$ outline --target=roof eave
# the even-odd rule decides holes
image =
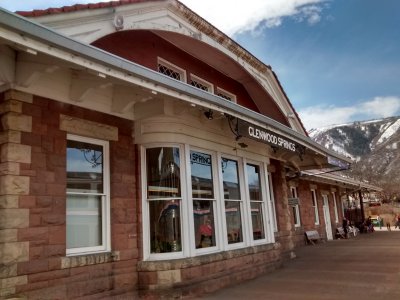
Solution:
[[[310,149],[325,156],[331,156],[346,162],[350,163],[351,160],[314,142],[310,138],[295,131],[270,118],[209,93],[193,87],[183,82],[177,81],[164,75],[102,50],[75,40],[25,18],[17,15],[0,7],[0,22],[1,26],[16,31],[21,35],[26,36],[70,53],[71,52],[78,56],[106,65],[110,68],[127,73],[152,82],[156,85],[164,86],[178,93],[201,100],[205,106],[209,105],[222,111],[230,113],[235,116],[242,118],[257,125],[262,125],[274,130],[291,138]]]

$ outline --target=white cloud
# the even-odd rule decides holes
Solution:
[[[319,128],[330,125],[348,123],[357,120],[364,120],[389,117],[400,114],[400,97],[389,96],[387,97],[375,97],[374,99],[351,106],[337,107],[332,105],[309,107],[299,110],[299,115],[303,123],[307,130],[314,128]]]
[[[306,21],[311,25],[320,21],[322,8],[321,5],[329,0],[249,0],[240,3],[243,5],[233,4],[232,0],[205,0],[201,1],[197,0],[180,0],[184,4],[218,28],[230,36],[241,32],[250,31],[255,32],[258,26],[273,27],[280,26],[284,17],[294,17],[300,21]]]

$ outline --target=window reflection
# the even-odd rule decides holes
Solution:
[[[261,190],[260,173],[259,166],[255,165],[247,164],[247,171],[248,181],[249,195],[251,200],[261,200]]]
[[[67,143],[67,192],[82,192],[103,193],[103,151],[102,146],[78,141],[68,140]]]
[[[227,230],[227,234],[228,244],[232,244],[244,241],[243,240],[242,236],[241,215],[241,203],[238,201],[225,201],[225,210]]]
[[[195,244],[197,249],[211,247],[216,245],[214,226],[214,192],[212,168],[212,159],[211,155],[195,151],[191,151],[190,154],[191,178],[192,184],[193,210],[195,237]]]
[[[222,158],[223,185],[224,189],[224,199],[233,199],[237,200],[241,198],[240,195],[239,174],[238,173],[238,164],[236,161],[228,159]]]
[[[192,194],[193,198],[205,198],[209,199],[214,198],[213,191],[212,165],[211,155],[193,151],[191,151],[190,154],[191,169],[192,187]]]
[[[99,144],[94,144],[76,140],[68,139],[67,144],[66,163],[67,177],[66,216],[66,246],[67,250],[77,251],[77,248],[102,247],[106,243],[105,234],[106,234],[105,221],[106,216],[104,215],[106,207],[103,183],[104,179],[103,172],[104,164],[103,160],[104,146]]]
[[[264,229],[262,203],[260,202],[251,202],[251,214],[253,233],[253,238],[254,240],[263,239],[265,238],[265,233]]]
[[[164,201],[160,200],[160,201],[155,200],[150,202],[150,222],[151,244],[151,253],[156,253],[177,252],[181,251],[181,227],[180,204],[179,200]]]
[[[182,250],[181,233],[181,199],[179,198],[181,194],[180,171],[180,163],[179,148],[171,147],[159,147],[146,150],[146,159],[147,163],[146,167],[147,175],[147,192],[149,203],[150,229],[150,249],[151,253],[157,253],[178,252]]]
[[[155,148],[147,149],[147,170],[148,198],[155,198],[178,197],[181,195],[180,177],[180,166],[179,149],[177,148],[161,147],[163,148]]]
[[[260,168],[258,165],[247,164],[246,168],[248,180],[248,185],[250,201],[253,238],[253,240],[265,239],[264,223],[263,216],[264,216],[263,209],[263,205],[261,191]]]
[[[216,245],[215,236],[214,224],[214,220],[213,201],[205,200],[194,200],[193,203],[194,225],[195,231],[195,236],[196,248],[204,248],[214,246]]]
[[[239,174],[238,162],[230,159],[222,158],[222,172],[224,193],[225,205],[225,213],[227,232],[227,239],[229,244],[243,242],[242,230],[241,207],[241,202]]]

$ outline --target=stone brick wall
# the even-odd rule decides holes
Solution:
[[[277,242],[281,243],[281,249],[283,257],[290,257],[291,253],[294,249],[295,245],[294,241],[295,233],[289,206],[288,201],[289,188],[286,179],[286,175],[285,170],[282,163],[278,161],[271,160],[271,166],[273,166],[274,172],[271,172],[274,192],[278,231],[275,237]]]
[[[260,275],[274,270],[282,265],[281,249],[279,244],[274,245],[270,244],[206,255],[186,259],[182,259],[167,261],[143,261],[139,263],[138,268],[139,273],[140,297],[148,299],[178,299],[183,297],[199,295],[210,292],[254,278]]]
[[[0,177],[0,256],[2,260],[0,264],[0,298],[14,295],[34,299],[68,299],[91,295],[108,296],[137,290],[138,281],[137,275],[138,245],[138,213],[139,209],[137,171],[136,164],[138,155],[132,137],[132,122],[92,111],[11,90],[1,95],[0,113],[2,129],[0,135],[1,150]],[[66,257],[66,130],[87,136],[110,139],[111,199],[111,253]],[[72,117],[76,127],[66,127],[61,124],[66,115]]]

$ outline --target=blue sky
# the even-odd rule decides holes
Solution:
[[[201,16],[226,33],[275,71],[290,100],[300,116],[307,129],[335,124],[400,115],[400,0],[248,0],[232,4],[232,0],[183,0],[182,2]],[[26,1],[0,0],[0,6],[11,11],[39,9],[82,3],[106,1],[34,0]]]

